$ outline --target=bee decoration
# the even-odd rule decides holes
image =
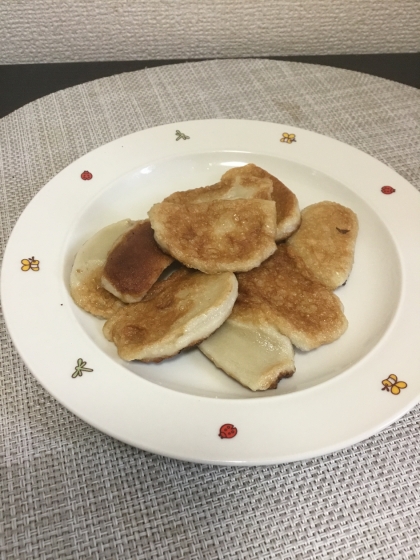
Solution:
[[[81,377],[83,374],[83,372],[92,372],[93,370],[94,369],[87,368],[85,367],[87,362],[82,360],[80,357],[77,361],[77,366],[76,364],[75,370],[72,375],[72,378],[75,378],[79,376]]]
[[[282,142],[290,144],[293,142],[296,142],[296,138],[295,134],[291,133],[287,133],[285,131],[282,135],[282,137],[280,140],[280,142]]]
[[[190,137],[178,130],[177,129],[175,133],[176,135],[176,141],[181,140],[179,139],[186,140],[190,139]]]
[[[390,375],[389,375],[387,379],[383,380],[382,383],[385,386],[381,389],[393,393],[391,394],[397,395],[399,394],[401,390],[407,387],[407,383],[403,381],[398,381],[398,379],[396,375],[392,374]]]
[[[31,270],[35,271],[39,271],[39,260],[36,260],[33,256],[27,259],[22,259],[21,262],[22,265],[21,270],[26,272],[27,271]]]

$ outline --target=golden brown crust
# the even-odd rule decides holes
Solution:
[[[291,340],[294,345],[303,350],[310,350],[324,344],[330,343],[340,337],[347,328],[347,321],[342,310],[342,304],[338,297],[321,284],[306,277],[299,270],[294,259],[289,254],[286,246],[282,243],[276,252],[259,267],[246,273],[238,274],[239,294],[231,316],[232,321],[236,319],[256,324],[271,324]]]
[[[279,373],[275,376],[271,382],[272,383],[265,388],[260,389],[265,390],[276,389],[281,379],[284,379],[292,377],[295,372],[295,368],[292,369],[294,370],[284,371]]]
[[[103,330],[105,337],[116,344],[120,356],[127,361],[137,359],[147,362],[158,362],[177,353],[182,349],[200,342],[218,327],[230,313],[237,294],[237,282],[234,274],[209,275],[187,269],[180,268],[163,281],[157,282],[140,302],[129,305],[111,317],[105,324]]]
[[[178,191],[173,193],[164,199],[163,202],[169,202],[179,204],[206,202],[223,198],[227,190],[226,186],[219,182],[215,184],[207,186],[191,189],[184,191]]]
[[[274,239],[276,223],[274,202],[260,199],[236,199],[234,200],[217,200],[207,203],[185,204],[177,204],[165,202],[153,206],[149,213],[156,240],[162,249],[187,266],[209,274],[225,271],[244,271],[257,266],[275,251],[276,247]]]
[[[244,167],[231,169],[222,176],[221,181],[215,184],[198,188],[175,192],[165,198],[163,202],[170,202],[180,204],[185,204],[206,202],[210,202],[214,200],[231,200],[239,198],[249,199],[254,198],[267,200],[271,200],[272,188],[272,180],[264,176],[258,177],[254,174],[246,166]]]
[[[123,232],[131,228],[134,222],[127,219],[109,225],[101,229],[83,244],[79,249],[75,257],[70,276],[70,292],[76,304],[89,313],[102,318],[108,318],[124,304],[101,286],[101,278],[105,262],[110,249]]]
[[[277,218],[277,230],[276,241],[281,241],[286,239],[298,229],[301,221],[300,212],[297,198],[294,193],[275,177],[270,175],[273,180],[273,188],[272,199],[276,202]]]
[[[225,186],[228,190],[230,199],[234,194],[236,198],[257,198],[267,200],[272,200],[273,180],[266,174],[259,174],[254,171],[258,168],[253,164],[249,164],[244,166],[231,168],[222,175],[221,180],[221,184]]]
[[[277,178],[260,167],[252,163],[238,168],[234,168],[225,173],[222,177],[222,181],[231,180],[238,176],[249,180],[252,177],[260,179],[258,180],[268,179],[272,181],[272,188],[271,199],[276,202],[277,226],[276,241],[280,241],[287,238],[299,227],[300,221],[300,213],[298,201],[296,195]]]
[[[169,326],[173,324],[192,308],[194,304],[193,297],[195,293],[192,289],[190,297],[183,301],[182,305],[178,305],[176,294],[180,287],[184,284],[188,276],[188,271],[180,269],[164,280],[156,284],[141,302],[127,306],[122,313],[118,313],[105,323],[103,331],[107,339],[114,341],[119,350],[123,353],[140,344],[147,346],[162,338],[167,332]],[[167,356],[160,356],[159,361]]]
[[[145,220],[138,222],[118,239],[108,255],[104,268],[102,280],[102,285],[123,301],[130,303],[140,301],[166,268],[173,262],[172,258],[161,251],[154,238],[154,234],[149,221]]]
[[[300,223],[300,212],[297,198],[293,192],[274,176],[252,163],[243,166],[230,169],[223,174],[220,182],[209,186],[174,193],[163,200],[170,203],[185,204],[241,198],[247,199],[254,198],[269,200],[273,200],[276,204],[277,224],[276,241],[280,241],[289,237],[298,227]]]
[[[108,319],[125,305],[121,301],[102,287],[101,282],[101,278],[104,266],[100,265],[85,275],[83,281],[71,286],[71,294],[76,304],[86,311],[100,318]]]
[[[316,280],[332,290],[345,283],[353,265],[356,240],[358,232],[358,222],[356,214],[351,209],[334,202],[324,201],[306,207],[302,212],[302,222],[299,229],[287,242],[289,252],[295,259],[304,274]]]

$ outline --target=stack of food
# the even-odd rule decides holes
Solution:
[[[300,212],[296,195],[274,176],[254,164],[228,170],[215,185],[174,193],[148,210],[149,220],[136,221],[124,220],[104,228],[84,244],[77,254],[71,273],[70,286],[73,299],[82,309],[106,321],[103,328],[104,336],[116,345],[121,359],[159,362],[195,345],[220,369],[253,391],[275,388],[282,377],[289,377],[295,372],[294,347],[307,351],[337,340],[348,327],[342,304],[334,290],[346,282],[352,268],[358,227],[357,217],[353,211],[335,202],[325,201],[309,206]]]

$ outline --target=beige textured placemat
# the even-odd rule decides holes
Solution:
[[[0,400],[0,559],[228,559],[420,559],[420,453],[419,448],[420,406],[385,431],[353,447],[322,458],[271,467],[233,468],[188,464],[160,457],[127,446],[92,429],[53,400],[36,382],[22,362],[0,322],[1,377]],[[389,165],[420,190],[420,91],[359,73],[289,62],[229,60],[161,67],[103,79],[49,95],[0,120],[0,249],[2,254],[10,231],[26,204],[50,178],[81,155],[113,139],[147,127],[184,120],[214,118],[241,118],[286,123],[322,133],[357,147]]]

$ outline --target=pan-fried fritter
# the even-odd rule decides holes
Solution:
[[[112,224],[100,230],[80,248],[75,258],[70,277],[70,292],[76,304],[86,311],[100,318],[108,318],[124,305],[118,298],[102,287],[101,279],[108,252],[115,242],[122,234],[133,226],[133,222],[129,220],[122,221]]]
[[[308,351],[338,339],[345,331],[348,325],[341,302],[337,296],[321,284],[308,278],[303,275],[296,264],[295,259],[289,255],[287,247],[283,244],[279,246],[276,252],[259,267],[246,273],[238,274],[239,294],[232,314],[232,318],[244,316],[251,319],[255,317],[256,323],[267,322],[276,328],[282,334],[288,337],[295,346],[304,351]]]
[[[208,203],[180,204],[165,202],[154,205],[148,213],[157,243],[163,250],[188,267],[194,268],[206,273],[211,274],[227,271],[235,272],[249,270],[257,266],[274,252],[276,248],[274,239],[276,228],[275,202],[257,199],[235,199],[233,200],[215,200]]]
[[[154,238],[153,230],[148,219],[134,223],[132,227],[123,233],[117,240],[107,256],[102,275],[102,286],[118,298],[127,303],[133,303],[141,300],[165,269],[173,262],[172,258],[161,251]]]
[[[272,188],[271,199],[275,201],[276,205],[277,221],[276,241],[286,240],[299,226],[300,222],[300,213],[298,201],[296,195],[278,179],[263,169],[253,164],[248,164],[244,166],[230,169],[223,175],[221,180],[222,184],[234,184],[238,182],[245,184],[252,179],[265,180],[272,180]]]
[[[266,177],[261,178],[253,176],[245,177],[238,175],[230,180],[222,181],[213,185],[182,191],[175,192],[163,200],[169,202],[181,204],[192,203],[209,202],[215,200],[230,200],[239,198],[248,199],[255,198],[271,200],[273,188],[272,180]]]
[[[220,182],[209,186],[176,192],[165,198],[163,202],[169,202],[181,204],[207,202],[214,200],[226,200],[240,198],[247,199],[254,198],[272,200],[276,203],[277,227],[275,239],[279,241],[287,239],[300,225],[300,212],[297,198],[293,192],[274,176],[254,164],[248,164],[243,166],[230,169],[222,175]]]
[[[305,352],[337,340],[348,328],[341,301],[332,291],[346,281],[353,264],[358,225],[357,216],[349,209],[339,204],[327,201],[311,205],[300,212],[296,196],[274,176],[253,163],[226,171],[218,184],[174,193],[149,210],[149,220],[138,221],[124,220],[101,230],[79,250],[71,273],[70,286],[73,299],[83,309],[107,320],[103,329],[106,338],[115,343],[121,359],[157,362],[175,355],[185,348],[196,345],[214,364],[240,383],[254,391],[276,388],[280,378],[292,376],[295,370],[293,345]],[[157,280],[174,259],[185,265],[164,280]]]
[[[221,327],[199,345],[201,352],[211,360],[215,365],[244,386],[254,391],[274,389],[282,378],[292,376],[295,370],[293,346],[288,338],[280,333],[274,326],[253,315],[235,313],[226,320]]]
[[[321,283],[311,279],[302,260],[289,254],[287,244],[280,244],[276,252],[258,267],[248,272],[237,274],[239,287],[238,296],[231,314],[222,326],[199,345],[199,349],[221,369],[230,376],[254,391],[275,388],[281,378],[291,376],[295,370],[292,343],[301,350],[308,351],[337,340],[346,330],[348,325],[340,299]]]
[[[358,232],[358,222],[356,214],[351,209],[334,202],[324,201],[306,207],[302,212],[302,221],[299,230],[290,237],[287,242],[289,254],[296,258],[297,263],[304,262],[303,272],[332,290],[344,284],[350,273],[353,265],[356,240]]]
[[[185,348],[197,344],[207,337],[223,323],[230,314],[237,295],[237,281],[234,274],[228,272],[215,275],[209,275],[183,268],[176,271],[166,279],[155,284],[142,301],[126,306],[110,318],[105,324],[103,330],[105,337],[116,344],[120,358],[127,360],[138,360],[146,362],[157,362],[175,355]]]

